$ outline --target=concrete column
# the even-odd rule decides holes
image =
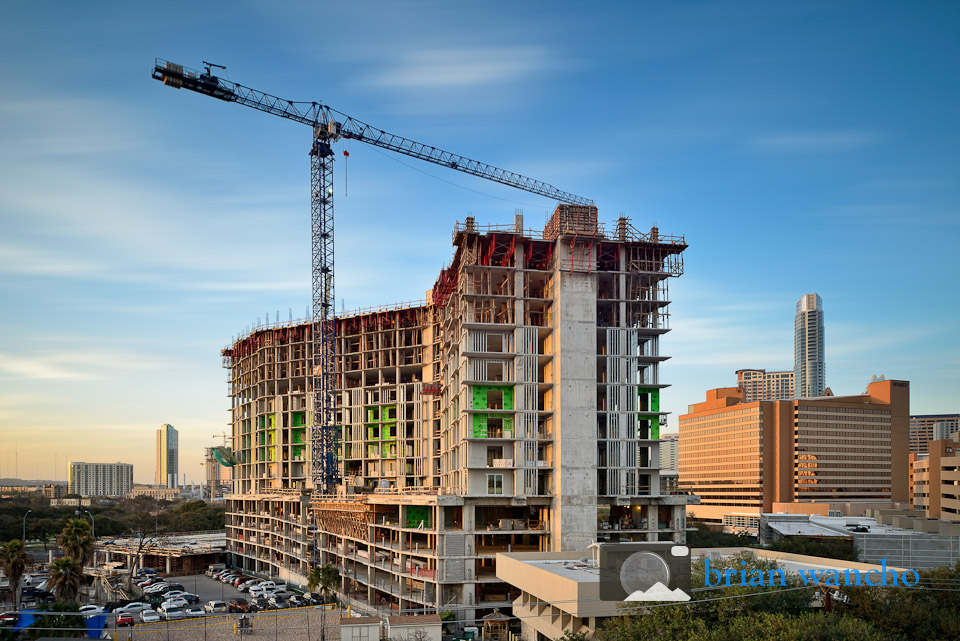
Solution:
[[[171,557],[167,557],[166,560],[166,573],[169,575],[171,572]]]
[[[555,274],[557,285],[556,297],[559,314],[556,320],[556,374],[555,415],[554,513],[551,525],[551,539],[555,550],[583,550],[596,539],[597,485],[596,355],[597,351],[596,320],[597,281],[596,274],[563,272],[558,270]],[[569,246],[558,241],[557,249],[569,255]]]

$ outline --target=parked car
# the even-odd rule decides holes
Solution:
[[[103,614],[104,608],[100,606],[94,605],[86,605],[79,608],[79,612],[86,617]]]
[[[249,577],[242,575],[232,581],[231,584],[235,587],[237,587],[243,583],[251,579]]]
[[[154,610],[144,610],[140,612],[140,619],[142,623],[155,623],[160,621],[160,617],[158,613]]]
[[[169,599],[182,596],[184,594],[186,594],[186,592],[182,590],[171,590],[169,591],[163,592],[165,598]]]
[[[200,599],[199,595],[184,592],[179,596],[188,602],[187,603],[192,605],[199,603]]]
[[[144,589],[144,594],[150,594],[155,593],[162,589],[168,585],[166,582],[159,582],[149,586]]]
[[[246,599],[240,598],[231,600],[228,604],[228,612],[233,613],[246,613],[251,611],[251,606]]]
[[[186,590],[182,584],[171,583],[158,590],[162,594],[166,594],[170,592],[176,591],[180,591],[181,593]]]
[[[122,613],[117,615],[116,620],[116,627],[131,626],[135,625],[135,620],[133,614],[129,613]]]
[[[139,602],[132,602],[117,608],[114,611],[119,614],[124,613],[135,614],[147,609],[151,609],[149,603]]]
[[[227,611],[227,605],[223,601],[217,600],[212,600],[207,602],[204,606],[205,611],[209,613],[223,613]]]
[[[267,599],[260,597],[252,599],[250,606],[252,612],[255,612],[263,610],[268,609]]]
[[[247,590],[249,594],[252,598],[257,598],[262,597],[265,591],[264,587],[260,585],[252,585]]]
[[[188,605],[187,601],[181,598],[177,597],[177,598],[170,599],[163,602],[161,609],[165,610],[169,607],[175,607],[184,608]]]
[[[19,618],[19,612],[5,612],[0,615],[0,624],[7,625],[14,625],[18,622]]]
[[[205,611],[202,606],[196,605],[188,605],[184,610],[186,618],[193,618],[202,617],[206,615]]]
[[[288,607],[286,600],[284,597],[277,595],[269,598],[267,602],[269,609],[283,609]]]
[[[170,605],[168,606],[161,606],[161,609],[158,611],[165,620],[169,621],[182,619],[186,617],[184,606],[176,606]]]
[[[247,591],[250,587],[259,583],[259,579],[250,579],[237,586],[237,589],[241,592]]]
[[[310,600],[303,595],[299,595],[293,594],[287,602],[289,607],[304,607],[312,605]]]

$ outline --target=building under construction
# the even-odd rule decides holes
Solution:
[[[259,327],[223,351],[231,382],[233,446],[233,494],[227,497],[227,536],[235,564],[245,571],[303,585],[313,562],[335,564],[343,577],[342,597],[358,609],[408,612],[454,610],[464,619],[510,607],[511,587],[495,578],[496,552],[582,550],[595,541],[684,541],[686,496],[661,494],[659,471],[660,392],[666,385],[659,379],[660,339],[669,329],[668,278],[682,274],[684,237],[639,232],[623,217],[611,231],[598,224],[596,207],[560,205],[542,232],[524,229],[521,215],[512,226],[479,226],[471,217],[453,229],[454,256],[422,303],[359,311],[336,318],[338,461],[341,481],[336,495],[321,495],[311,486],[310,414],[311,324],[295,322]]]

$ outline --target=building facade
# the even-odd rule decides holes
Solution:
[[[661,473],[669,472],[676,475],[679,469],[679,434],[674,433],[672,434],[665,434],[661,435],[660,446],[660,463]]]
[[[736,372],[738,389],[744,402],[775,400],[790,400],[796,398],[794,381],[795,371],[774,371],[768,372],[764,369],[741,369]]]
[[[705,402],[690,406],[689,413],[680,417],[680,487],[699,496],[701,505],[691,509],[699,518],[720,523],[730,516],[755,524],[760,513],[776,511],[826,513],[835,505],[907,502],[909,494],[908,439],[909,383],[905,381],[879,381],[870,384],[863,395],[796,399],[792,401],[767,401],[743,402],[736,387],[708,391]]]
[[[913,507],[924,511],[927,518],[954,521],[960,521],[960,445],[957,434],[950,438],[935,440],[929,443],[927,455],[921,455],[912,462],[913,498]]]
[[[422,304],[364,310],[337,318],[337,371],[340,485],[334,497],[311,492],[308,376],[312,341],[309,322],[258,328],[223,351],[230,372],[234,445],[233,492],[227,499],[227,534],[236,564],[246,570],[303,584],[313,559],[340,567],[344,599],[358,610],[455,610],[468,618],[511,606],[512,590],[495,576],[495,554],[506,550],[580,550],[597,540],[685,540],[685,497],[660,493],[660,392],[667,385],[659,378],[660,339],[669,329],[667,279],[682,273],[683,238],[638,232],[623,218],[609,234],[597,222],[597,208],[561,205],[542,232],[524,229],[520,216],[514,225],[480,228],[472,218],[454,228],[454,257]]]
[[[796,303],[795,326],[794,384],[796,398],[809,398],[821,396],[826,388],[825,377],[825,338],[822,302],[820,295],[813,293],[804,296]]]
[[[156,459],[156,479],[155,484],[162,487],[171,488],[179,487],[178,476],[179,472],[178,461],[179,448],[177,431],[171,424],[165,424],[157,430]]]
[[[960,431],[960,414],[937,414],[933,415],[916,415],[910,416],[910,453],[923,454],[928,453],[928,445],[931,441],[949,439]]]
[[[126,496],[133,487],[133,465],[124,463],[102,463],[68,462],[68,494],[77,494],[83,497],[108,496]]]

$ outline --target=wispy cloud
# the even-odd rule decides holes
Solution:
[[[386,88],[425,89],[477,87],[489,87],[522,81],[548,69],[551,57],[545,48],[534,46],[506,46],[502,47],[448,48],[404,52],[388,66],[367,76],[364,81],[369,84]]]
[[[754,151],[778,153],[833,153],[857,150],[877,144],[883,140],[883,136],[876,132],[852,130],[834,130],[832,131],[804,131],[773,133],[755,137],[748,141],[748,148]]]
[[[88,381],[116,378],[132,372],[165,369],[172,367],[172,361],[152,355],[113,350],[91,351],[57,350],[56,352],[0,353],[0,379]]]

